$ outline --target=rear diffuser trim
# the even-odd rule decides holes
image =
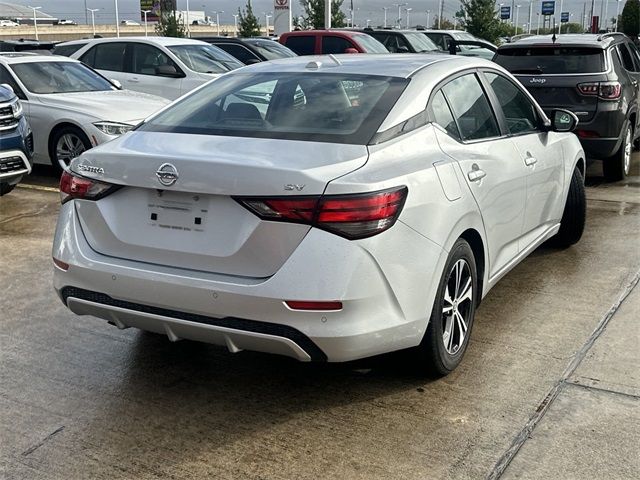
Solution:
[[[286,338],[292,341],[308,354],[312,361],[321,362],[327,362],[327,356],[315,343],[300,331],[290,326],[233,317],[217,318],[146,305],[115,299],[103,293],[91,291],[71,286],[61,288],[61,295],[66,305],[68,297],[74,298],[142,313],[163,316],[196,323],[227,328],[242,331],[271,335]]]

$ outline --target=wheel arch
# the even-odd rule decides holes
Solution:
[[[486,269],[485,260],[486,253],[484,243],[479,232],[473,228],[470,228],[461,233],[460,238],[464,239],[471,247],[476,263],[478,283],[478,290],[481,294],[477,296],[476,306],[480,304],[483,295],[484,279]]]
[[[47,142],[47,150],[49,157],[50,162],[53,162],[53,150],[55,147],[54,142],[55,135],[61,130],[65,128],[74,128],[79,130],[88,138],[90,143],[92,143],[90,135],[83,129],[80,125],[68,120],[63,120],[58,123],[52,128],[51,128]]]

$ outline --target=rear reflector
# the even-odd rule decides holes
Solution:
[[[576,130],[575,132],[578,137],[581,138],[587,138],[585,139],[592,138],[599,138],[600,134],[598,132],[590,130]]]
[[[119,186],[106,183],[79,176],[65,170],[60,179],[60,190],[61,204],[73,199],[80,199],[97,200],[107,195],[120,188]]]
[[[52,257],[55,266],[65,271],[67,271],[69,267],[69,264],[66,263],[59,260],[54,257]]]
[[[261,218],[265,220],[289,222],[307,224],[331,232],[349,239],[359,239],[369,237],[382,232],[393,226],[399,215],[405,202],[408,190],[406,186],[391,189],[363,194],[343,195],[332,195],[300,197],[272,197],[256,198],[236,197],[235,200]]]
[[[325,301],[327,302],[319,301],[285,301],[285,303],[290,309],[295,310],[318,311],[334,311],[341,310],[343,306],[341,301]]]

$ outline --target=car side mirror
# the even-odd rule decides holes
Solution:
[[[13,88],[9,84],[5,83],[1,83],[3,84],[0,84],[0,87],[2,87],[8,90],[13,93],[15,93]]]
[[[245,61],[246,66],[247,65],[251,65],[259,63],[262,61],[256,58],[250,58]]]
[[[578,117],[574,113],[567,110],[561,109],[555,109],[551,111],[551,130],[558,132],[571,132],[575,129],[579,122]]]
[[[115,79],[109,79],[110,83],[118,90],[122,90],[123,88],[122,83]]]
[[[350,47],[345,49],[344,53],[349,54],[355,54],[360,53],[356,48]]]
[[[157,76],[162,76],[166,77],[179,78],[183,76],[182,74],[178,72],[176,68],[172,65],[163,65],[156,67],[155,72]]]

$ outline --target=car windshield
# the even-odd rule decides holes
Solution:
[[[299,73],[236,74],[222,77],[181,100],[140,126],[138,130],[147,131],[300,140],[358,144],[368,143],[408,83],[406,79],[378,76],[354,75],[309,72]]]
[[[233,57],[217,47],[210,45],[188,44],[186,45],[178,45],[166,47],[173,53],[190,69],[198,73],[219,74],[228,72],[244,65]]]
[[[547,46],[542,47],[531,47],[509,48],[500,49],[493,60],[514,74],[529,74],[533,75],[556,74],[597,73],[604,71],[604,58],[602,49],[575,47]]]
[[[114,90],[113,85],[107,80],[81,63],[48,61],[40,62],[19,63],[10,66],[29,92],[39,94],[48,94]]]
[[[269,40],[257,40],[245,39],[246,42],[250,44],[266,58],[270,60],[293,57],[298,56],[293,51],[275,41]]]
[[[367,53],[389,53],[388,49],[384,45],[374,38],[366,34],[358,34],[354,35],[354,39],[362,46],[363,46]]]
[[[421,33],[415,32],[417,33],[405,33],[404,35],[406,39],[412,46],[416,52],[426,52],[439,50],[435,43],[427,36]]]

